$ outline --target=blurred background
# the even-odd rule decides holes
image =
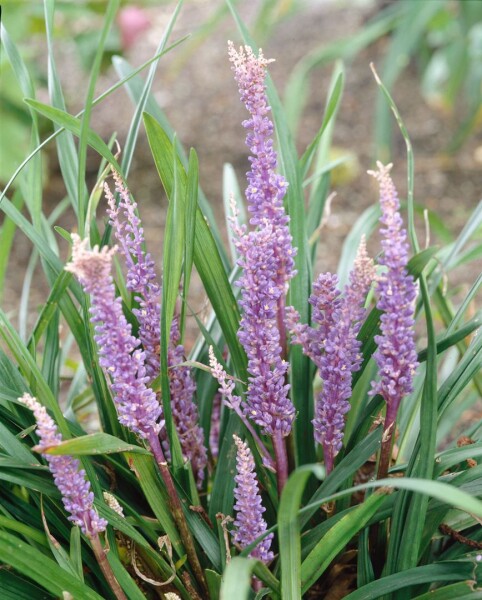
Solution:
[[[318,260],[319,270],[335,270],[346,235],[364,210],[378,201],[375,186],[366,172],[377,159],[394,162],[393,177],[403,199],[406,189],[406,147],[395,121],[381,95],[370,67],[371,62],[392,94],[411,137],[415,158],[415,197],[422,247],[426,232],[422,207],[429,209],[430,244],[450,242],[460,232],[481,197],[482,183],[482,3],[478,0],[238,0],[236,7],[266,57],[275,59],[269,70],[281,97],[300,155],[312,140],[321,125],[332,78],[344,66],[345,76],[343,94],[325,153],[324,177],[311,186],[311,194],[336,192],[325,227],[321,230]],[[240,37],[224,0],[185,0],[169,42],[191,36],[161,59],[152,92],[186,149],[193,145],[199,154],[201,186],[213,208],[223,236],[227,239],[223,210],[223,175],[226,163],[232,164],[242,190],[245,186],[245,174],[249,167],[241,122],[245,117],[227,58],[227,39],[239,43]],[[106,1],[57,1],[54,52],[68,110],[72,115],[82,110],[90,68],[102,25]],[[110,60],[117,54],[136,67],[153,56],[177,3],[170,1],[139,0],[122,3],[107,45],[96,94],[103,92],[119,78]],[[0,182],[3,187],[30,150],[30,116],[4,51],[0,60]],[[9,0],[3,3],[2,23],[18,46],[35,82],[38,100],[48,103],[47,78],[48,60],[42,2]],[[166,204],[142,127],[128,179],[145,227],[148,249],[160,261]],[[134,109],[126,91],[121,88],[93,109],[91,125],[106,141],[115,133],[122,148]],[[16,233],[2,300],[5,309],[15,316],[31,251],[24,237]],[[66,194],[53,144],[45,148],[44,200],[46,213],[51,213]],[[450,273],[452,293],[465,293],[475,277],[461,270]],[[33,310],[47,298],[44,285],[34,274],[29,302]],[[88,157],[89,185],[95,186],[100,159],[92,152]],[[194,280],[193,305],[201,312],[204,305],[202,289]],[[66,211],[58,223],[69,230],[76,219]],[[51,125],[45,120],[43,134],[51,134]],[[103,203],[97,211],[102,220]]]

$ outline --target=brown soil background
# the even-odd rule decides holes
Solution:
[[[230,15],[226,16],[208,38],[185,55],[181,46],[160,61],[153,92],[186,148],[196,147],[200,163],[200,183],[215,212],[219,226],[227,240],[222,205],[222,175],[224,163],[231,163],[236,170],[242,190],[249,165],[241,121],[245,118],[227,58],[226,41],[232,38],[237,44],[240,39]],[[482,195],[482,141],[474,135],[455,156],[449,157],[443,152],[457,128],[454,115],[442,114],[426,104],[421,95],[417,69],[414,61],[403,73],[392,93],[409,130],[415,154],[415,200],[437,213],[454,234],[458,234]],[[355,157],[354,167],[347,181],[332,184],[337,194],[327,226],[322,231],[317,264],[318,270],[336,270],[343,241],[355,221],[366,208],[378,200],[373,180],[366,173],[375,160],[372,145],[375,101],[378,88],[368,65],[373,62],[381,72],[389,41],[385,37],[361,53],[347,65],[345,89],[334,132],[334,145]],[[320,1],[305,2],[303,9],[276,25],[263,47],[265,57],[277,59],[269,68],[280,95],[294,66],[309,50],[356,33],[377,10],[377,3]],[[143,220],[148,247],[160,265],[166,203],[145,136],[142,130],[128,181]],[[59,40],[56,56],[69,111],[73,114],[82,108],[88,74],[80,66],[74,45]],[[91,126],[107,140],[115,130],[122,147],[133,111],[132,104],[123,90],[119,90],[93,111]],[[321,123],[332,66],[314,70],[311,79],[311,94],[301,121],[297,145],[301,153],[312,139]],[[25,270],[31,251],[30,243],[18,233],[15,242],[4,301],[5,307],[15,324]],[[173,9],[172,3],[147,10],[152,26],[124,56],[136,67],[152,56]],[[186,2],[171,39],[175,40],[196,30],[223,3],[219,0]],[[393,124],[393,177],[403,198],[406,190],[406,162],[405,143]],[[48,214],[65,194],[53,147],[49,151],[50,175],[45,195],[45,209]],[[38,308],[47,298],[48,290],[41,274],[37,273],[31,290],[30,311],[33,323]],[[450,274],[449,284],[461,293],[468,290],[477,273],[472,267]],[[199,281],[193,279],[192,304],[199,311],[206,304]],[[97,92],[102,92],[117,79],[111,68],[99,80]],[[242,16],[249,24],[258,2],[239,3]],[[89,184],[94,185],[99,160],[92,153],[88,161]],[[46,73],[45,47],[39,44],[39,66]],[[74,225],[73,215],[66,214],[59,224],[70,230]],[[66,253],[66,243],[59,237],[59,244]],[[439,241],[432,235],[431,244]],[[424,225],[419,218],[421,233]],[[102,203],[98,213],[102,218]]]

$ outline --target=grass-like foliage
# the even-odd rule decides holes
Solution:
[[[420,248],[415,228],[414,159],[407,131],[387,88],[374,77],[407,142],[408,196],[401,204],[389,172],[399,167],[375,163],[374,209],[359,218],[345,242],[337,274],[315,272],[317,231],[322,231],[329,181],[327,150],[343,88],[343,68],[337,65],[319,132],[301,156],[296,151],[282,104],[268,74],[270,62],[256,48],[232,3],[227,1],[241,38],[226,51],[247,115],[245,125],[251,160],[243,201],[234,202],[238,186],[229,167],[224,173],[234,195],[226,204],[231,241],[225,248],[207,200],[199,186],[197,153],[186,153],[150,92],[157,62],[180,42],[169,39],[181,5],[175,10],[153,59],[135,71],[124,59],[113,59],[120,81],[96,99],[94,92],[118,1],[108,2],[81,114],[68,114],[55,64],[53,48],[54,2],[44,1],[44,16],[49,55],[49,104],[37,101],[34,81],[8,32],[2,27],[2,46],[30,110],[32,148],[3,190],[0,207],[3,212],[0,282],[4,282],[14,232],[24,236],[34,248],[26,279],[39,264],[50,290],[32,328],[21,309],[20,330],[0,311],[0,584],[1,598],[143,599],[350,598],[480,598],[482,533],[481,424],[461,418],[481,397],[482,342],[475,302],[482,281],[480,275],[462,300],[446,289],[445,276],[452,268],[472,265],[482,255],[480,205],[459,236],[443,247]],[[155,265],[143,238],[142,215],[128,189],[128,173],[140,127],[144,127],[168,205],[162,265]],[[136,106],[127,141],[120,153],[89,126],[92,108],[119,87],[125,87]],[[56,147],[67,198],[52,215],[43,212],[42,149],[47,143]],[[192,269],[198,273],[213,312],[206,321],[198,319],[199,338],[188,356],[184,345]],[[85,181],[88,147],[100,156],[98,184],[92,194]],[[72,210],[78,223],[72,233],[55,226],[62,210]],[[51,120],[55,132],[42,141],[38,116]],[[85,411],[95,414],[96,432],[85,433]],[[381,243],[369,240],[378,220]],[[145,82],[137,74],[149,66]]]

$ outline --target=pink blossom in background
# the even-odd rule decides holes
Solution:
[[[123,50],[131,48],[143,32],[150,28],[151,22],[143,9],[137,6],[126,6],[120,10],[117,18],[117,22],[119,29],[121,38],[121,42]]]

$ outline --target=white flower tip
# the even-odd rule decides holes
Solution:
[[[20,398],[19,396],[18,401],[33,411],[37,406],[39,404],[36,398],[35,398],[28,393],[24,393]]]

